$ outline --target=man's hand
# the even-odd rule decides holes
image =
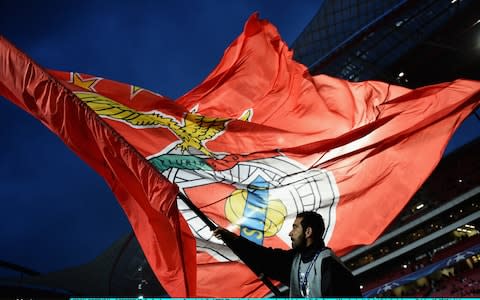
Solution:
[[[218,226],[213,232],[213,235],[217,238],[224,241],[225,242],[237,239],[238,237],[239,236],[235,234],[222,227]]]
[[[218,239],[219,239],[223,240],[222,236],[222,232],[226,231],[226,229],[222,227],[218,226],[220,227],[218,227],[213,231],[213,235]]]

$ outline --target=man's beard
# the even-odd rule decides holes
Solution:
[[[306,248],[306,241],[304,233],[301,234],[296,241],[296,244],[292,239],[292,248],[300,251]]]

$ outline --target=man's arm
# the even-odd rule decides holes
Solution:
[[[289,285],[291,267],[294,255],[293,250],[287,250],[268,248],[256,244],[223,228],[219,227],[214,231],[214,235],[225,242],[228,247],[247,265],[258,275],[263,273],[263,274],[272,279],[278,280],[284,284]]]

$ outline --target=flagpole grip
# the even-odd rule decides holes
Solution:
[[[213,231],[219,227],[211,221],[204,213],[191,202],[191,200],[182,193],[178,192],[178,196],[205,224]],[[263,273],[259,273],[261,274],[256,274],[261,281],[267,286],[276,297],[281,297],[281,293],[279,289],[267,278],[265,276]],[[253,272],[253,269],[249,267]]]

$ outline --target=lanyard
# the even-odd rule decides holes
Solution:
[[[308,297],[309,292],[307,288],[308,282],[308,276],[316,260],[319,255],[320,251],[318,251],[315,255],[313,259],[308,266],[304,276],[302,280],[300,273],[301,258],[300,257],[298,268],[298,280],[300,284],[300,291],[302,296],[304,297]]]

